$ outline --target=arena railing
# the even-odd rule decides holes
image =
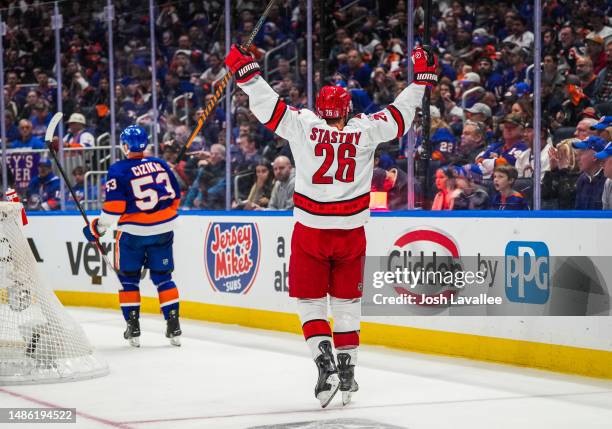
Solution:
[[[105,184],[107,173],[107,171],[88,171],[84,177],[84,187],[82,205],[85,210],[98,210],[102,208],[105,196]]]
[[[177,117],[179,121],[189,127],[190,125],[190,101],[193,97],[195,93],[189,92],[178,96],[173,99],[172,103],[172,107],[173,115]],[[184,106],[180,107],[179,104],[182,100]],[[185,115],[179,116],[181,109],[184,114]]]
[[[244,196],[240,191],[241,187],[240,186],[241,182],[246,179],[252,180],[255,175],[251,170],[250,172],[241,173],[236,175],[233,182],[234,186],[234,200],[237,204],[241,205],[245,201],[248,196]]]
[[[296,43],[293,39],[289,39],[274,48],[270,49],[264,56],[264,76],[267,81],[270,74],[274,72],[279,68],[276,68],[269,70],[269,65],[270,57],[275,53],[283,49],[292,44],[294,45],[294,56],[287,61],[295,67],[295,71],[297,74],[299,66],[298,59],[299,55],[298,52],[298,48]]]

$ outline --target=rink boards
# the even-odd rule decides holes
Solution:
[[[610,315],[610,297],[612,290],[605,279],[612,279],[612,221],[602,213],[561,213],[560,217],[534,213],[528,218],[515,218],[511,213],[489,214],[484,217],[469,217],[469,213],[432,216],[412,212],[400,217],[380,213],[366,225],[369,256],[403,255],[407,251],[446,252],[473,257],[478,263],[502,261],[518,248],[529,250],[536,261],[546,261],[546,270],[531,278],[548,279],[548,284],[530,288],[529,283],[510,276],[502,265],[490,271],[491,291],[509,298],[520,288],[520,296],[505,306],[475,306],[475,312],[463,313],[436,306],[404,310],[389,307],[388,314],[364,317],[361,336],[363,342],[410,350],[500,362],[612,379],[612,319]],[[174,278],[180,291],[182,317],[300,333],[299,321],[294,314],[295,304],[288,296],[288,269],[293,218],[285,213],[246,213],[184,212],[177,222],[174,250],[175,265]],[[118,307],[117,291],[120,285],[113,273],[103,265],[98,250],[85,241],[81,233],[83,220],[77,215],[32,215],[25,231],[38,263],[38,272],[45,283],[53,288],[65,305]],[[559,259],[567,259],[580,270],[585,266],[590,282],[573,290],[571,280],[562,287],[554,287],[549,279],[568,278],[564,271],[554,270]],[[141,284],[143,311],[159,313],[156,290],[146,277]],[[106,237],[105,242],[114,258],[112,237]]]

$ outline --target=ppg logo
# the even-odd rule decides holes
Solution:
[[[506,295],[510,301],[514,302],[538,304],[543,304],[548,301],[550,293],[550,271],[549,250],[545,243],[541,242],[512,241],[508,243],[505,249],[505,258],[506,280],[505,284]]]

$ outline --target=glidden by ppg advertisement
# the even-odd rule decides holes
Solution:
[[[364,315],[371,316],[432,315],[477,315],[532,316],[610,315],[610,300],[605,278],[607,258],[600,256],[551,256],[547,243],[539,241],[507,241],[501,255],[462,255],[457,241],[445,231],[429,227],[420,227],[405,231],[397,237],[384,256],[367,256],[365,262],[362,307]]]

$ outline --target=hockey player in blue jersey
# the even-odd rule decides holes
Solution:
[[[147,133],[141,126],[129,126],[121,133],[120,140],[127,159],[118,161],[109,168],[106,185],[106,197],[100,218],[95,218],[83,231],[89,241],[93,241],[104,234],[114,223],[118,224],[115,248],[115,268],[118,272],[122,287],[119,293],[119,300],[127,326],[124,336],[133,346],[138,347],[140,332],[139,320],[140,300],[139,282],[142,268],[149,268],[152,282],[157,286],[160,306],[167,323],[166,335],[173,345],[180,345],[179,304],[178,291],[171,275],[174,267],[172,249],[174,224],[180,199],[180,190],[177,180],[165,161],[152,157],[144,157],[143,153],[147,144]]]

